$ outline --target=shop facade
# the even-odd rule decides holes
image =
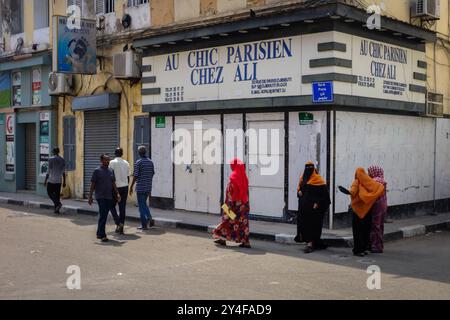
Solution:
[[[15,192],[25,190],[40,195],[46,195],[46,189],[44,185],[45,177],[48,171],[48,160],[51,155],[52,148],[56,142],[56,121],[55,100],[48,95],[48,76],[51,71],[51,54],[41,54],[22,60],[0,63],[2,106],[0,117],[0,143],[3,147],[1,154],[1,172],[0,191],[7,192]]]
[[[391,20],[385,22],[392,30],[369,30],[358,23],[364,17],[356,10],[332,15],[318,10],[302,14],[243,22],[136,41],[135,46],[144,48],[142,91],[142,110],[149,113],[151,155],[157,169],[154,184],[154,203],[184,210],[219,214],[230,169],[227,162],[234,154],[246,161],[250,187],[251,215],[255,218],[286,221],[297,211],[296,187],[305,162],[313,160],[329,185],[332,201],[328,222],[330,226],[348,223],[346,215],[349,200],[337,191],[338,185],[349,186],[353,180],[355,169],[376,164],[384,167],[389,184],[388,197],[391,212],[400,215],[448,209],[450,196],[448,181],[449,139],[450,119],[426,117],[427,92],[425,43],[434,41],[434,35],[430,32]],[[412,36],[399,38],[393,35],[396,29]],[[277,170],[268,174],[263,172],[275,162]],[[208,164],[202,157],[209,156],[219,161]],[[230,131],[243,133],[236,136],[227,135]],[[316,23],[304,23],[307,16]],[[179,157],[184,161],[167,161]]]

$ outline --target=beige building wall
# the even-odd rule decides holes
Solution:
[[[124,159],[128,160],[131,164],[134,162],[133,151],[134,117],[149,114],[141,112],[141,84],[137,84],[130,86],[130,81],[119,80],[112,77],[113,67],[111,58],[105,59],[105,67],[103,71],[98,68],[96,75],[86,76],[77,75],[75,78],[77,96],[86,96],[108,92],[121,94],[120,109],[120,146],[124,151]],[[72,197],[83,198],[84,158],[84,111],[72,112],[71,106],[73,97],[60,97],[58,101],[58,145],[63,146],[63,116],[75,116],[77,132],[76,141],[76,167],[75,171],[68,172],[67,184],[69,188]],[[112,48],[103,54],[110,57],[115,53],[122,52],[122,44]]]
[[[175,16],[175,22],[192,19],[198,18],[200,15],[200,0],[174,0],[175,10],[174,14]]]

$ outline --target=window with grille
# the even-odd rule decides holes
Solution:
[[[148,0],[128,0],[128,7],[136,6],[147,3],[150,1]]]
[[[71,171],[75,170],[76,166],[76,136],[75,138],[76,133],[76,129],[75,125],[76,125],[75,117],[71,116],[64,116],[63,119],[63,128],[64,132],[63,141],[64,153],[64,157],[66,164],[66,171]]]
[[[115,0],[96,0],[95,2],[96,10],[96,14],[103,14],[115,12]]]
[[[16,35],[14,34],[19,34],[24,32],[24,5],[23,0],[19,0],[17,1],[11,1],[10,3],[11,17],[11,34]]]

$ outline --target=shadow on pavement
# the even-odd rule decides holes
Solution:
[[[148,236],[160,236],[168,232],[189,237],[196,237],[210,240],[210,244],[205,244],[205,249],[209,246],[221,250],[249,255],[264,255],[269,254],[282,255],[297,258],[300,268],[302,261],[314,261],[337,266],[342,266],[364,271],[371,265],[376,265],[380,267],[383,274],[388,274],[403,278],[420,279],[434,281],[449,284],[450,278],[450,232],[446,231],[430,233],[424,236],[388,242],[385,246],[385,254],[370,254],[364,257],[357,257],[353,256],[351,248],[332,248],[307,254],[303,252],[304,245],[288,245],[265,241],[251,240],[252,249],[241,248],[231,243],[226,247],[217,246],[213,241],[212,236],[207,233],[185,229],[164,229],[160,227],[155,227],[143,232],[136,230],[137,221],[130,221],[126,227],[124,236],[115,235],[113,231],[115,227],[110,216],[107,228],[110,235],[110,241],[105,243],[95,242],[95,245],[122,247],[128,240],[132,241],[140,239],[144,240]],[[60,219],[67,219],[79,226],[97,225],[97,217],[91,216],[66,213],[59,215],[41,209],[29,208],[16,209],[19,207],[12,205],[1,205],[1,207],[8,208],[22,214],[26,212]],[[185,246],[190,247],[190,241],[186,239]]]

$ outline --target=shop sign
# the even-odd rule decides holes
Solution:
[[[41,77],[41,69],[39,68],[35,68],[37,69],[33,69],[32,76],[33,76],[32,87],[32,105],[41,105],[42,102],[41,97],[42,82]]]
[[[156,103],[174,103],[196,101],[270,97],[298,95],[300,90],[301,80],[300,54],[301,46],[300,36],[299,36],[239,44],[168,54],[144,59],[144,64],[152,64],[153,72],[161,86],[161,96],[154,96]],[[154,84],[145,84],[144,88]]]
[[[316,103],[331,103],[334,101],[333,90],[333,82],[329,81],[330,82],[321,82],[313,83],[313,102]]]
[[[21,101],[22,96],[21,85],[21,72],[13,72],[12,75],[12,82],[13,102],[13,106],[21,106],[22,104],[22,99]]]
[[[15,115],[13,114],[9,114],[7,115],[6,116],[6,148],[6,172],[13,173],[15,172],[15,157],[14,146],[15,124]]]
[[[156,125],[156,128],[165,128],[166,125],[165,116],[157,116],[155,121]]]
[[[49,136],[50,112],[42,112],[39,114],[40,124],[40,161],[39,174],[44,177],[48,172],[48,162],[50,153]]]
[[[9,108],[11,105],[11,76],[9,72],[0,72],[0,108],[5,107]]]
[[[302,125],[310,125],[314,123],[314,116],[312,113],[300,112],[299,115],[299,124]]]
[[[426,82],[414,79],[414,72],[427,72],[417,68],[417,60],[426,60],[425,54],[418,51],[374,40],[358,37],[353,37],[352,41],[353,53],[353,75],[357,75],[357,83],[352,85],[352,92],[354,95],[381,99],[425,103],[425,94],[409,92],[409,85],[412,84],[426,87]]]
[[[267,98],[289,96],[313,96],[313,103],[334,103],[334,95],[354,96],[425,104],[425,93],[410,91],[410,85],[426,87],[426,81],[414,79],[414,73],[426,73],[418,67],[418,61],[426,61],[425,52],[388,43],[333,31],[308,35],[279,38],[224,46],[204,48],[155,56],[144,57],[143,66],[152,66],[151,71],[143,73],[143,77],[156,77],[156,82],[143,82],[142,105],[185,103],[201,101],[221,101],[225,100]],[[348,67],[329,67],[311,68],[311,60],[337,58],[352,62]],[[307,81],[302,81],[302,77],[322,76],[329,73],[335,73],[346,76],[351,80],[323,82],[312,85]],[[347,46],[346,52],[331,52],[326,54],[318,52],[318,44],[336,39]],[[146,89],[160,89],[158,94],[153,90],[146,94]]]
[[[56,54],[53,55],[53,70],[56,72],[78,74],[96,74],[96,24],[95,20],[80,19],[80,28],[69,28],[67,25],[69,19],[61,16],[54,16],[53,24],[54,30],[54,37],[53,41]]]

